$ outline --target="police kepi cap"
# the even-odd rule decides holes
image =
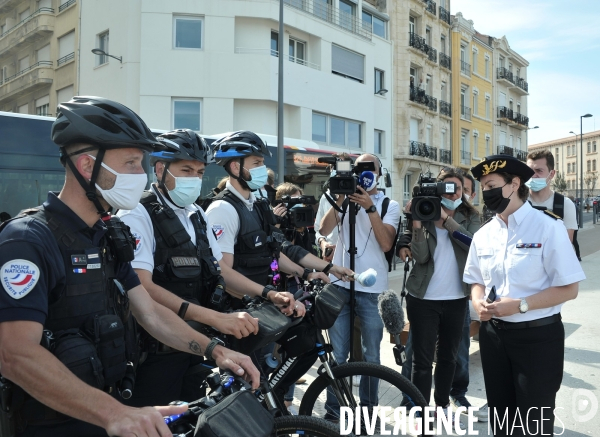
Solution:
[[[481,177],[493,173],[498,173],[500,172],[518,176],[523,183],[530,179],[534,174],[534,170],[529,167],[523,162],[509,155],[493,155],[485,157],[478,165],[471,168],[472,175],[479,181]]]

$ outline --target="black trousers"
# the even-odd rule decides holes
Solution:
[[[421,392],[428,404],[431,396],[432,376],[432,365],[437,341],[437,359],[435,371],[433,378],[435,382],[434,400],[436,405],[444,407],[449,404],[449,396],[454,375],[459,344],[461,340],[465,316],[467,297],[453,300],[427,300],[414,297],[409,294],[407,298],[407,312],[412,337],[413,357],[412,382]]]
[[[549,325],[532,328],[506,330],[498,328],[491,322],[483,322],[480,327],[479,342],[489,409],[489,426],[495,436],[506,436],[553,435],[555,399],[562,381],[564,358],[564,327],[561,321]]]

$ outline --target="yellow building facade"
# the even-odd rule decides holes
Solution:
[[[452,158],[453,165],[467,170],[478,163],[484,156],[492,154],[493,144],[493,59],[492,38],[480,34],[474,29],[472,20],[466,20],[459,11],[453,18],[452,36]]]

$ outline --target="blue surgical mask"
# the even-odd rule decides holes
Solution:
[[[169,190],[169,195],[175,204],[180,207],[185,207],[190,205],[196,201],[200,194],[203,180],[198,177],[176,177],[168,170],[166,171],[175,179],[175,186],[173,190]]]
[[[462,204],[462,198],[457,198],[457,199],[453,201],[447,198],[443,197],[442,196],[441,203],[445,208],[446,208],[450,210],[454,210],[459,206]]]
[[[256,167],[248,170],[251,176],[251,180],[246,182],[249,188],[253,191],[255,191],[263,187],[267,183],[268,177],[267,169],[266,165],[261,165],[263,166]]]
[[[547,185],[547,180],[544,178],[532,178],[525,182],[525,185],[533,191],[538,192],[545,188]]]

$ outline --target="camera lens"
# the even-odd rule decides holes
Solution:
[[[420,215],[425,216],[429,216],[434,210],[435,209],[433,204],[429,201],[424,201],[419,204],[419,206],[418,210]]]

